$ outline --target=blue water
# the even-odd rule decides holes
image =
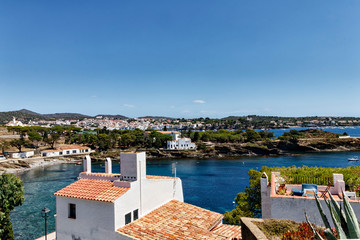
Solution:
[[[237,193],[243,191],[248,184],[248,177],[247,173],[251,168],[259,170],[263,166],[300,166],[304,165],[311,166],[336,167],[356,166],[360,164],[359,162],[348,162],[347,158],[354,155],[360,155],[360,152],[352,152],[350,153],[321,153],[307,154],[299,156],[265,157],[249,157],[237,159],[214,159],[204,160],[188,159],[184,160],[180,159],[176,160],[152,160],[147,162],[147,174],[156,175],[172,176],[171,169],[172,162],[177,162],[177,176],[182,179],[185,202],[221,213],[233,209],[232,203]],[[55,223],[53,215],[55,214],[55,198],[53,193],[75,181],[77,177],[82,170],[82,166],[78,166],[74,164],[61,164],[32,170],[25,173],[20,176],[24,182],[25,188],[25,196],[26,200],[23,205],[16,208],[11,215],[16,239],[33,239],[44,234],[44,223],[40,213],[41,209],[45,206],[51,210],[49,220],[48,231],[51,232],[55,230]],[[93,172],[103,172],[104,168],[99,164],[93,164]],[[118,163],[113,163],[113,172],[119,172],[120,168]]]

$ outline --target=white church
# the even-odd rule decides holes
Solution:
[[[121,153],[121,160],[120,164],[121,174],[113,174],[111,160],[106,159],[105,173],[91,173],[91,159],[87,155],[84,161],[84,170],[77,181],[55,193],[56,199],[56,232],[50,234],[51,239],[65,240],[118,239],[205,239],[241,239],[241,231],[239,226],[222,224],[223,215],[183,202],[183,194],[181,178],[146,175],[146,159],[145,152],[140,153]]]

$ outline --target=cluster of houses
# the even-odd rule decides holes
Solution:
[[[56,232],[50,234],[51,239],[65,240],[70,239],[117,239],[121,240],[140,239],[208,239],[234,240],[241,239],[241,230],[239,226],[228,225],[221,223],[224,215],[183,202],[183,192],[181,179],[177,177],[146,175],[146,159],[145,153],[120,153],[120,174],[112,174],[112,163],[110,157],[105,162],[105,173],[92,173],[91,168],[91,160],[88,155],[84,160],[84,170],[79,176],[78,180],[55,193],[56,199]]]

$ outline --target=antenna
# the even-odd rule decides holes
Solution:
[[[176,165],[178,163],[172,163],[172,174],[174,174],[175,176],[176,179]]]

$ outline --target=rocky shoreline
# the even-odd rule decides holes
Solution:
[[[146,151],[148,160],[167,159],[219,159],[264,156],[287,156],[318,152],[343,152],[360,151],[360,138],[348,138],[344,139],[311,139],[289,140],[285,141],[275,140],[263,142],[247,143],[222,143],[212,144],[194,151],[178,151],[158,150],[136,149],[136,151]],[[0,163],[0,174],[4,171],[17,174],[36,168],[63,163],[74,163],[82,160],[84,156],[70,156],[68,157],[46,158],[41,157],[6,161]],[[115,160],[120,160],[120,150],[113,151],[115,152],[96,154],[92,157],[93,161],[104,161],[106,157],[110,157]],[[131,149],[127,149],[126,151],[131,151]]]

